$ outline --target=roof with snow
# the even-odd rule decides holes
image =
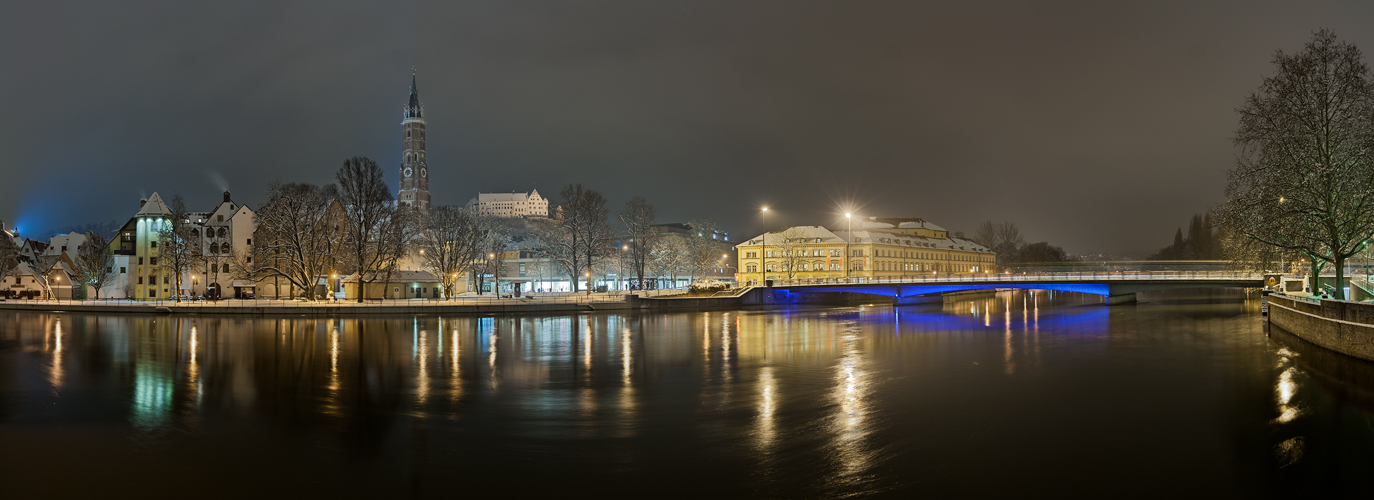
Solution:
[[[894,218],[868,217],[866,221],[861,221],[861,227],[865,229],[927,229],[935,231],[947,231],[942,227],[919,218]]]
[[[789,239],[802,239],[804,243],[835,244],[869,244],[888,245],[920,249],[946,250],[982,253],[994,253],[969,239],[955,237],[947,238],[935,238],[890,232],[866,230],[844,231],[832,231],[821,226],[796,226],[786,230],[766,233],[743,242],[738,246],[757,246],[763,244],[765,239],[767,245],[779,245],[787,243]]]
[[[541,199],[536,190],[529,193],[520,192],[502,193],[479,193],[477,201],[481,203],[498,202],[524,202],[532,200],[537,200]]]
[[[170,208],[165,204],[159,194],[154,192],[143,205],[135,216],[170,216],[172,212]]]

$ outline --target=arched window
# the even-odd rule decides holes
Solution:
[[[210,252],[211,254],[215,254],[219,253],[219,244],[217,243],[213,243],[210,248]]]
[[[228,231],[224,228],[222,227],[218,229],[218,237],[222,238],[226,237]]]

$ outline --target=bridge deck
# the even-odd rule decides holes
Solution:
[[[1125,296],[1139,292],[1170,289],[1232,287],[1263,287],[1265,276],[1255,273],[1208,271],[1192,272],[1104,272],[919,276],[884,278],[841,278],[774,280],[774,289],[795,291],[859,293],[903,297],[961,291],[1009,288],[1050,290],[1085,293],[1106,296]]]

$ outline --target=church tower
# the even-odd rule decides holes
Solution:
[[[423,109],[419,101],[415,75],[413,71],[410,90],[409,101],[404,110],[402,126],[403,156],[399,172],[400,176],[398,199],[400,204],[416,207],[423,211],[430,209],[430,199],[428,173],[425,155],[425,121],[423,117]]]

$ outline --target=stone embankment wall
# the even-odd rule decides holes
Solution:
[[[1324,300],[1319,304],[1291,298],[1276,293],[1268,297],[1269,303],[1268,316],[1271,323],[1308,342],[1327,349],[1365,360],[1374,361],[1374,304],[1331,300]]]
[[[881,302],[889,299],[879,296],[833,292],[803,292],[754,287],[737,296],[707,297],[642,297],[632,294],[624,296],[623,301],[551,302],[494,301],[490,303],[446,303],[442,301],[417,301],[412,304],[404,303],[355,305],[351,303],[316,305],[308,303],[277,304],[267,303],[259,305],[251,301],[240,301],[232,305],[219,306],[212,303],[163,303],[147,304],[133,303],[111,304],[71,302],[29,301],[0,302],[0,310],[11,310],[86,313],[200,314],[339,316],[381,314],[517,314],[633,310],[725,308],[784,305],[848,305]]]

